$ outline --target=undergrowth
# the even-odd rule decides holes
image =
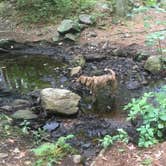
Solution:
[[[58,142],[52,143],[45,143],[41,145],[35,149],[32,150],[38,159],[35,163],[34,166],[43,166],[47,165],[52,166],[56,164],[61,160],[68,154],[74,154],[76,151],[67,141],[75,137],[73,136],[75,135],[69,135],[65,137],[61,137],[56,141]]]
[[[164,86],[157,92],[153,92],[145,93],[141,98],[137,99],[132,99],[132,100],[129,104],[125,106],[125,110],[129,110],[128,119],[129,120],[137,120],[137,118],[141,119],[142,123],[141,124],[137,129],[137,130],[139,134],[138,146],[141,147],[149,147],[165,139],[166,125],[166,86]]]
[[[33,23],[40,22],[46,22],[51,21],[55,22],[58,18],[59,17],[61,18],[73,16],[76,14],[81,12],[82,11],[86,11],[86,10],[90,11],[94,5],[96,1],[97,0],[46,0],[48,1],[44,0],[17,0],[16,3],[17,11],[20,13],[21,17],[23,16],[24,21]]]
[[[101,144],[104,149],[106,149],[111,146],[114,142],[118,141],[126,143],[128,143],[129,139],[127,132],[122,129],[118,129],[117,132],[118,130],[118,134],[113,136],[107,135],[102,139],[100,139]]]

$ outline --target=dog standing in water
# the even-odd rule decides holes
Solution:
[[[87,87],[89,90],[90,88],[91,94],[92,92],[93,97],[96,97],[97,93],[98,90],[105,87],[105,86],[110,85],[111,85],[112,91],[113,94],[117,88],[117,84],[116,75],[114,71],[110,69],[106,69],[108,68],[104,69],[104,71],[108,71],[110,73],[99,76],[92,76],[92,77],[81,75],[77,80],[77,82],[79,82],[83,85]]]

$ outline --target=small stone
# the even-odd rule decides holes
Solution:
[[[131,90],[135,90],[140,88],[141,86],[141,84],[137,81],[130,81],[126,83],[127,89]]]
[[[32,165],[31,161],[25,161],[24,164],[28,166]]]
[[[30,104],[31,103],[27,100],[21,99],[17,99],[13,101],[12,104],[13,105],[24,105],[29,106]]]
[[[77,35],[76,34],[68,33],[67,33],[64,38],[69,40],[75,42],[77,38]]]
[[[54,43],[55,42],[59,42],[61,39],[60,40],[60,35],[57,31],[57,34],[56,32],[52,39]]]
[[[43,129],[49,131],[50,132],[57,129],[60,125],[60,124],[55,121],[51,121],[53,122],[47,122],[43,127]]]
[[[73,162],[76,164],[80,164],[82,161],[82,156],[80,155],[73,155]]]
[[[6,153],[0,153],[0,159],[3,159],[8,157],[8,154]]]
[[[95,32],[89,32],[87,36],[90,37],[97,37],[97,33]]]
[[[79,16],[79,21],[84,24],[91,25],[93,24],[93,20],[91,15],[86,14],[82,14],[80,15]]]
[[[24,120],[36,119],[37,117],[38,116],[31,111],[27,109],[28,110],[19,110],[15,112],[12,116],[14,119],[26,119]]]
[[[82,69],[81,66],[77,66],[77,67],[72,68],[70,72],[70,75],[73,76],[79,73],[81,70]]]
[[[10,111],[14,110],[13,109],[13,107],[8,105],[0,107],[1,110]]]
[[[72,66],[79,66],[84,67],[86,62],[85,57],[84,56],[80,54],[80,55],[75,56],[70,62]]]
[[[68,19],[66,19],[62,21],[57,30],[59,33],[64,34],[69,32],[72,31],[80,32],[80,25],[76,22],[72,20]]]

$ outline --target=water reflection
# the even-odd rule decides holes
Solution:
[[[60,61],[55,60],[45,56],[21,56],[23,57],[9,58],[5,58],[5,60],[1,60],[0,63],[0,90],[13,90],[17,89],[21,92],[27,92],[30,90],[38,89],[48,87],[57,87],[57,86],[62,83],[60,82],[62,75],[59,73],[61,68],[65,66],[65,64]]]

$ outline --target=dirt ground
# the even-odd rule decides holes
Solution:
[[[153,10],[149,11],[149,15],[153,15],[152,26],[147,30],[144,26],[143,19],[143,15],[138,15],[134,17],[134,19],[127,21],[121,21],[117,24],[112,24],[112,18],[108,18],[102,21],[107,25],[103,28],[98,28],[92,27],[87,29],[82,32],[79,43],[81,44],[88,43],[97,43],[109,41],[116,44],[124,46],[135,44],[139,45],[138,49],[149,52],[155,53],[156,48],[149,48],[145,46],[145,36],[150,32],[155,32],[163,30],[166,28],[164,25],[156,25],[154,20],[166,20],[166,13],[160,14],[157,13]],[[164,143],[157,145],[152,148],[146,149],[140,149],[131,144],[127,145],[120,143],[114,145],[107,151],[103,154],[99,154],[91,165],[92,166],[139,166],[143,165],[162,166],[166,166],[166,141]],[[14,165],[17,166],[32,165],[33,161],[29,152],[30,147],[31,149],[31,144],[23,138],[16,136],[9,135],[7,138],[0,137],[0,165],[5,166],[10,166]],[[13,28],[5,28],[5,24],[1,19],[0,34],[1,38],[5,38],[14,39],[19,42],[46,40],[51,41],[51,39],[55,33],[56,25],[46,26],[48,27],[38,26],[34,27],[30,30],[22,27],[21,25],[17,25],[13,27],[9,25],[9,22],[6,26]],[[95,32],[98,35],[95,37],[91,37],[91,32]],[[166,46],[166,42],[162,42],[162,47]],[[4,24],[4,26],[1,25]],[[68,164],[65,165],[68,166]]]
[[[136,147],[132,144],[127,145],[122,143],[117,143],[114,145],[107,151],[104,154],[100,153],[98,157],[96,157],[95,161],[90,165],[93,166],[127,166],[141,166],[145,165],[150,166],[165,166],[166,164],[166,142],[163,143],[155,146],[156,147],[145,149],[141,149],[137,147]]]
[[[12,165],[19,166],[31,166],[33,163],[34,159],[31,152],[32,146],[32,142],[33,142],[32,138],[27,135],[25,136],[22,135],[17,127],[13,127],[13,126],[8,128],[7,125],[5,128],[1,126],[0,127],[0,165],[3,166],[14,166]]]

